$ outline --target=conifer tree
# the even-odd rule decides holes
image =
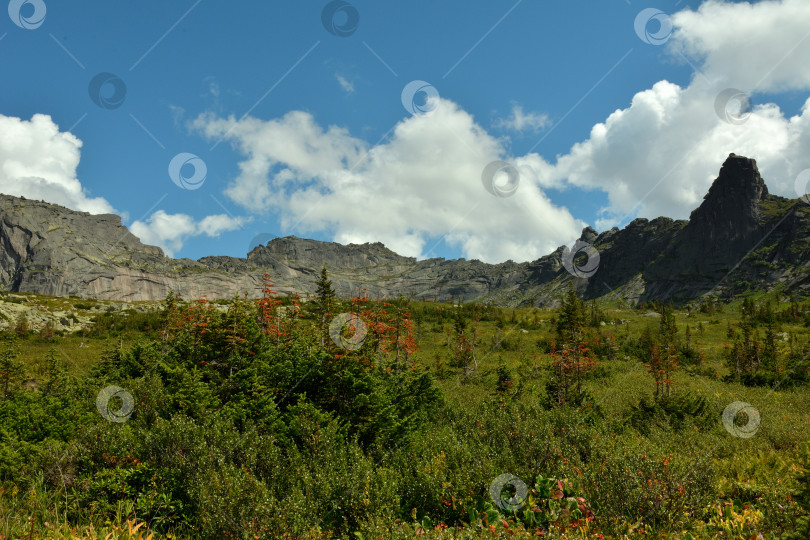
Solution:
[[[478,365],[475,352],[476,342],[476,337],[475,328],[468,332],[468,323],[460,308],[455,311],[454,326],[454,339],[452,343],[453,351],[453,367],[463,367],[466,374],[477,369]]]
[[[561,346],[566,346],[573,347],[581,341],[586,318],[586,312],[585,303],[579,299],[572,283],[569,283],[568,291],[563,296],[556,323],[556,330]]]
[[[320,276],[317,282],[316,299],[317,304],[315,308],[316,317],[317,315],[321,342],[322,347],[325,344],[328,332],[329,320],[334,311],[336,303],[336,295],[329,278],[326,263],[322,268]]]
[[[766,368],[773,371],[776,367],[777,357],[777,351],[775,337],[775,332],[773,322],[769,320],[767,324],[763,349],[763,363]]]
[[[579,404],[584,395],[582,384],[583,376],[592,370],[596,363],[590,354],[590,350],[584,338],[584,329],[588,317],[587,306],[577,295],[572,283],[569,283],[569,287],[562,299],[556,322],[556,331],[559,342],[559,347],[554,343],[551,352],[553,368],[552,376],[547,384],[547,393],[554,398],[558,405],[571,404]]]
[[[756,374],[764,358],[764,346],[759,340],[754,328],[754,319],[756,315],[756,309],[752,299],[746,298],[742,303],[740,310],[740,322],[736,324],[739,329],[739,334],[730,328],[727,335],[733,342],[731,347],[727,348],[726,359],[726,364],[733,378],[738,380],[747,376]]]
[[[2,392],[2,396],[5,400],[12,394],[16,386],[20,381],[24,373],[23,363],[17,360],[19,353],[16,347],[16,343],[13,339],[8,348],[0,354],[0,392]]]
[[[659,332],[662,343],[665,347],[667,347],[675,342],[675,335],[678,331],[672,307],[667,305],[661,304],[657,310],[660,315]]]
[[[47,395],[57,395],[65,384],[67,377],[67,370],[64,363],[58,355],[55,347],[51,346],[46,354],[45,363],[46,382],[43,389],[43,393]]]
[[[691,352],[691,330],[689,325],[687,324],[685,328],[685,345],[684,347],[687,352]]]

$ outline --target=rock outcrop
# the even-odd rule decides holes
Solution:
[[[322,265],[327,264],[337,294],[348,298],[364,289],[373,297],[396,297],[400,294],[419,299],[491,302],[505,306],[553,304],[571,279],[587,299],[610,295],[632,301],[671,300],[681,303],[707,294],[732,295],[751,288],[770,289],[777,286],[804,295],[810,290],[810,204],[770,195],[753,159],[730,154],[700,206],[687,221],[664,218],[634,220],[622,230],[616,228],[600,233],[588,226],[579,239],[599,251],[598,271],[586,278],[572,276],[562,264],[567,251],[562,247],[533,262],[488,264],[475,260],[416,259],[399,255],[379,243],[344,245],[294,237],[276,238],[253,248],[245,258],[214,256],[194,260],[167,258],[159,248],[142,244],[114,215],[93,215],[38,201],[0,195],[0,284],[11,291],[123,301],[164,299],[170,290],[184,298],[224,298],[247,291],[252,297],[260,294],[264,273],[268,273],[280,293],[312,294]]]
[[[731,276],[738,269],[751,270],[750,265],[755,262],[765,268],[770,262],[757,257],[750,258],[761,242],[768,247],[779,235],[773,236],[772,229],[780,219],[793,215],[797,209],[807,211],[799,202],[769,195],[767,188],[760,174],[755,160],[732,154],[726,160],[700,206],[692,212],[688,221],[656,259],[642,274],[648,285],[645,293],[652,298],[663,298],[683,301],[706,294],[719,287],[727,287],[740,279],[740,275]],[[773,280],[767,273],[753,272],[753,278],[767,287]]]

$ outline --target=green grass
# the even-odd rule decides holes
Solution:
[[[746,537],[759,533],[776,537],[789,530],[804,512],[794,501],[802,445],[810,442],[810,386],[800,386],[782,390],[723,382],[727,327],[738,324],[740,299],[716,312],[676,310],[677,340],[684,340],[686,324],[705,361],[698,371],[682,365],[671,381],[674,393],[706,398],[709,423],[689,419],[683,428],[655,427],[643,435],[627,423],[642,396],[651,396],[655,387],[644,360],[619,349],[614,360],[602,358],[583,386],[600,413],[544,407],[552,359],[538,345],[554,339],[555,311],[533,308],[479,309],[481,320],[467,323],[476,336],[477,370],[451,368],[455,306],[411,301],[419,348],[410,361],[433,374],[445,402],[409,439],[380,450],[346,440],[336,425],[303,410],[282,419],[293,427],[277,435],[301,442],[289,447],[270,439],[245,440],[234,425],[213,422],[238,399],[200,411],[210,394],[232,383],[227,376],[207,389],[184,375],[209,369],[191,362],[187,353],[169,363],[161,379],[138,372],[148,355],[135,362],[126,354],[117,364],[102,365],[102,353],[115,349],[134,350],[137,344],[158,337],[156,326],[149,334],[139,330],[152,315],[113,313],[106,317],[111,330],[44,340],[33,334],[15,342],[27,378],[46,383],[48,350],[54,349],[70,375],[88,382],[90,391],[101,384],[121,383],[136,394],[138,411],[155,410],[117,426],[102,421],[94,411],[93,396],[80,394],[69,417],[83,426],[74,437],[35,442],[36,465],[17,476],[0,473],[0,537],[26,537],[32,529],[40,537],[103,537],[99,531],[114,532],[151,514],[126,505],[140,494],[119,495],[114,486],[128,483],[134,455],[159,479],[154,496],[160,496],[160,482],[172,483],[173,474],[198,479],[181,487],[195,494],[211,515],[199,515],[208,530],[236,531],[226,521],[243,511],[274,530],[296,530],[295,538],[328,538],[330,529],[360,533],[362,538],[410,538],[423,518],[455,527],[454,533],[429,529],[425,537],[491,538],[507,535],[501,523],[493,531],[470,522],[465,510],[499,473],[514,473],[530,483],[538,475],[581,479],[583,497],[596,509],[596,520],[582,533],[548,531],[547,537],[587,538],[599,530],[608,537],[629,538],[641,533],[652,538]],[[607,304],[600,306],[607,323],[592,330],[634,343],[647,327],[656,333],[660,319],[648,310],[623,309]],[[670,474],[672,489],[683,484],[694,499],[688,515],[676,510],[669,519],[651,506],[636,515],[631,505],[654,504],[635,475],[653,484]],[[752,438],[731,437],[719,420],[724,407],[737,400],[749,403],[758,410],[762,421]],[[124,499],[77,512],[81,521],[64,519],[66,502],[88,487]],[[75,487],[70,489],[47,467],[52,446],[75,457]],[[31,301],[59,309],[114,305],[106,302],[27,295]],[[298,383],[277,389],[291,407],[296,392],[306,391],[311,371],[323,368],[319,359]],[[795,335],[800,345],[810,343],[810,329],[798,321],[778,324],[776,331]],[[339,371],[309,392],[316,403],[350,373]],[[351,393],[366,387],[357,380],[336,408],[345,428],[357,420],[342,416],[354,403]],[[0,467],[22,445],[0,429]],[[195,537],[181,528],[153,526],[154,537]],[[499,367],[510,373],[514,383],[507,393],[497,392]],[[350,524],[333,525],[328,517],[337,503]],[[156,452],[152,441],[163,440],[175,450]],[[509,524],[514,534],[528,533],[513,518]],[[281,379],[275,378],[255,387],[256,393]],[[779,342],[781,356],[787,355],[787,343]],[[215,525],[221,507],[226,522]],[[184,470],[186,459],[195,461],[192,470]],[[313,319],[302,321],[310,333]],[[775,296],[756,296],[758,303]]]
[[[117,338],[83,338],[79,335],[66,335],[62,337],[56,337],[50,340],[44,340],[34,336],[17,341],[17,347],[20,353],[19,360],[26,365],[26,373],[29,378],[38,379],[42,377],[44,362],[49,350],[53,348],[65,364],[71,374],[78,376],[87,375],[100,360],[102,352],[108,348],[122,346],[126,349],[133,344],[136,338],[132,336]]]

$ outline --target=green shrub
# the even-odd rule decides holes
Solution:
[[[663,454],[660,447],[650,441],[629,445],[622,444],[617,438],[595,448],[594,458],[601,466],[587,470],[584,484],[595,513],[602,516],[615,518],[628,523],[645,523],[662,530],[672,530],[687,524],[691,516],[700,515],[715,493],[714,480],[714,470],[711,459],[703,459],[671,453]],[[611,521],[606,519],[603,524],[608,525]]]
[[[707,398],[686,392],[658,398],[642,396],[637,404],[631,407],[626,419],[627,423],[644,435],[648,435],[653,427],[678,430],[684,429],[690,419],[695,425],[706,428],[711,421]]]

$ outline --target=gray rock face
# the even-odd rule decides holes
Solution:
[[[672,255],[678,259],[677,269],[684,272],[698,274],[704,277],[726,271],[739,260],[741,256],[759,240],[763,232],[758,220],[760,203],[768,193],[754,160],[732,155],[726,161],[699,208],[693,211],[678,243],[672,251]],[[694,272],[695,267],[699,267],[699,272]]]
[[[186,259],[176,260],[165,257],[160,248],[143,244],[122,225],[120,217],[115,215],[93,215],[38,201],[0,195],[0,281],[8,290],[62,296],[73,295],[83,297],[114,300],[152,300],[162,298],[171,290],[180,291],[185,297],[194,297],[214,291],[218,293],[237,284],[255,287],[257,282],[246,276],[231,275],[211,269],[203,264]]]
[[[616,228],[600,233],[587,226],[580,239],[596,247],[601,258],[597,272],[587,279],[573,277],[562,265],[563,247],[533,262],[488,264],[475,260],[416,259],[399,255],[379,243],[345,245],[293,237],[276,238],[253,249],[245,258],[212,256],[196,260],[167,258],[159,248],[142,244],[114,215],[93,215],[42,202],[0,195],[0,284],[8,290],[62,296],[68,295],[117,301],[162,300],[171,290],[185,299],[230,297],[247,291],[251,297],[259,296],[264,274],[268,274],[278,293],[312,295],[322,264],[326,264],[338,296],[349,297],[364,291],[374,298],[402,295],[419,299],[491,302],[505,306],[554,304],[571,279],[587,299],[611,295],[634,301],[664,300],[685,301],[707,294],[730,294],[752,288],[768,289],[778,284],[800,293],[810,292],[810,205],[769,195],[754,160],[731,154],[700,206],[687,221],[635,219],[623,231]]]
[[[727,159],[700,206],[692,212],[688,222],[642,274],[648,285],[645,294],[650,298],[664,298],[683,301],[711,292],[718,293],[740,277],[730,275],[737,269],[746,270],[755,261],[749,258],[762,241],[766,247],[776,239],[769,231],[778,219],[787,218],[795,212],[797,206],[786,199],[769,195],[755,160],[731,154]],[[771,279],[764,275],[754,278],[767,288]],[[765,208],[777,209],[778,213],[768,217]]]

